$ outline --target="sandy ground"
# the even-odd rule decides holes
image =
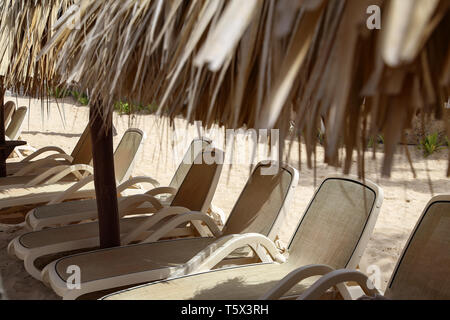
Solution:
[[[363,257],[361,264],[363,271],[370,265],[377,265],[381,271],[381,290],[384,290],[403,247],[425,205],[433,194],[450,192],[450,180],[445,176],[447,163],[445,150],[433,155],[425,160],[417,147],[409,146],[418,178],[414,179],[404,153],[399,147],[391,179],[386,179],[379,176],[382,154],[376,154],[377,159],[372,161],[372,155],[367,155],[366,166],[366,177],[380,185],[384,191],[384,202],[374,231]],[[174,135],[168,125],[167,119],[163,121],[149,115],[133,117],[115,115],[114,121],[118,134],[115,138],[116,145],[122,134],[129,126],[141,128],[148,136],[134,171],[134,175],[149,175],[159,180],[163,186],[168,184],[182,153],[192,138],[196,136],[198,129],[194,126],[187,126],[183,120],[175,120],[177,132],[174,145],[170,142]],[[21,137],[31,145],[37,148],[51,144],[61,147],[69,154],[88,121],[88,111],[86,107],[75,106],[68,100],[58,106],[53,100],[48,106],[36,100],[9,98],[21,105],[32,105],[31,112]],[[22,262],[7,255],[6,248],[9,241],[25,231],[19,229],[0,229],[0,284],[3,280],[3,298],[16,299],[54,299],[58,298],[51,290],[29,276],[24,269]],[[249,172],[249,165],[242,163],[231,166],[225,165],[213,202],[228,214],[247,180]],[[289,238],[312,195],[315,187],[314,171],[306,168],[303,149],[299,184],[291,204],[290,215],[280,232],[280,238],[285,241]],[[317,169],[317,183],[329,174],[339,174],[335,169],[319,162]],[[240,155],[250,156],[249,145],[243,142],[235,145]],[[290,162],[294,167],[299,168],[298,145],[294,145]],[[318,160],[322,160],[323,152],[319,149]],[[65,126],[60,118],[64,112]],[[217,139],[218,146],[224,140]],[[48,107],[51,111],[48,116]]]

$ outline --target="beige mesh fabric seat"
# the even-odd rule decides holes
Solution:
[[[384,298],[399,300],[445,300],[450,300],[450,194],[434,196],[426,206],[402,252],[384,294]],[[380,295],[377,289],[368,288],[369,278],[359,271],[347,270],[330,270],[298,298],[301,299],[318,299],[331,287],[337,286],[342,296],[347,299],[354,299],[366,294],[366,299]],[[301,273],[305,273],[305,270],[295,270],[297,280],[302,278]],[[345,282],[357,283],[359,286],[346,287]]]
[[[89,166],[80,164],[70,165],[58,166],[50,169],[34,178],[28,185],[34,184],[30,186],[21,188],[0,188],[0,223],[7,223],[12,215],[20,215],[14,222],[18,220],[23,222],[26,212],[37,206],[52,202],[59,202],[76,199],[91,198],[95,197],[95,191],[93,181],[93,175],[85,177],[81,176],[82,179],[78,181],[65,181],[65,177],[69,175],[76,174],[80,175],[79,170],[84,171],[93,172],[93,168]],[[142,146],[145,137],[143,132],[138,129],[128,129],[124,134],[114,154],[116,180],[118,184],[123,184],[127,187],[135,185],[134,181],[127,181],[130,175],[137,155]],[[125,188],[119,185],[118,188],[121,193]],[[21,177],[7,177],[1,179],[16,178]],[[38,183],[42,179],[46,181],[43,183]],[[47,177],[48,173],[54,174]],[[138,183],[143,179],[138,179]]]
[[[289,256],[286,263],[281,264],[273,263],[260,264],[217,270],[179,277],[151,284],[147,284],[108,295],[103,299],[210,299],[225,300],[256,299],[271,288],[286,275],[300,266],[315,264],[324,264],[336,268],[355,268],[359,261],[372,232],[383,200],[382,190],[374,184],[366,180],[364,184],[350,178],[330,177],[323,181],[313,197],[302,218],[288,248]],[[285,295],[297,295],[306,289],[311,282],[303,282],[289,290]]]
[[[177,189],[181,185],[184,180],[187,173],[189,171],[192,164],[199,154],[208,148],[212,147],[212,140],[205,137],[201,137],[193,140],[184,155],[183,159],[179,164],[168,186]]]
[[[159,238],[154,237],[143,243],[116,248],[106,249],[65,257],[49,264],[42,272],[44,281],[49,282],[56,293],[67,299],[74,298],[92,292],[133,285],[150,281],[163,279],[176,274],[185,274],[230,264],[234,265],[261,261],[283,261],[284,259],[270,239],[274,240],[287,214],[287,208],[298,181],[298,174],[295,169],[286,165],[269,172],[265,170],[274,163],[270,162],[257,165],[238,199],[222,232],[213,232],[214,237],[209,237],[151,242]],[[67,277],[66,270],[68,264],[78,264],[81,269],[81,290],[68,290],[66,284]],[[208,216],[189,211],[184,219],[173,222],[172,226],[179,225],[179,221],[208,221]],[[253,249],[249,251],[244,242]],[[242,234],[244,232],[254,232]]]
[[[5,103],[4,108],[4,122],[5,128],[7,128],[14,113],[16,109],[15,104],[14,102],[10,101],[9,101]]]
[[[5,131],[5,138],[8,140],[18,140],[21,134],[23,126],[25,122],[25,118],[28,111],[27,107],[23,106],[15,110],[12,116],[9,124]],[[22,151],[28,151],[32,152],[37,151],[28,145],[22,145],[24,146],[19,146],[14,149],[13,153],[17,155],[20,159],[23,158]]]
[[[34,152],[20,161],[16,162],[7,162],[7,174],[19,176],[28,174],[41,173],[48,168],[60,165],[91,164],[92,156],[92,149],[89,124],[80,137],[71,154],[69,155],[64,152],[61,148],[54,146],[50,146],[44,147]],[[43,155],[47,155],[44,158]]]
[[[121,219],[120,224],[123,245],[136,242],[168,237],[202,235],[204,227],[199,224],[191,227],[187,226],[190,221],[177,220],[180,222],[170,227],[176,215],[193,210],[200,212],[205,212],[209,206],[216,189],[221,171],[223,165],[202,163],[192,165],[183,182],[178,189],[173,198],[171,206],[164,207],[158,199],[154,197],[153,189],[146,193],[122,198],[119,204],[119,208],[121,215],[141,213],[142,216],[135,216]],[[50,228],[21,235],[12,240],[8,246],[8,251],[11,255],[15,254],[19,258],[24,260],[25,268],[33,277],[40,279],[43,265],[39,265],[39,257],[54,255],[62,256],[67,255],[73,250],[86,251],[97,249],[99,245],[98,230],[98,222],[91,222],[55,228]],[[205,220],[214,234],[220,231],[213,225],[211,220]],[[221,150],[213,149],[204,152],[213,153],[221,153]],[[151,216],[142,215],[147,212],[155,213]],[[166,230],[162,226],[167,226]]]
[[[35,208],[28,213],[25,220],[27,227],[31,230],[39,230],[45,227],[58,226],[85,220],[93,219],[97,219],[97,204],[95,199],[63,202],[45,205]],[[170,183],[168,188],[157,188],[152,191],[152,196],[160,195],[159,200],[162,200],[164,205],[170,205],[170,201],[177,190],[184,180],[196,157],[202,152],[211,146],[211,141],[205,138],[193,140],[188,149],[183,159],[179,165]],[[162,195],[170,193],[171,197],[164,197]],[[130,211],[135,214],[137,213],[135,209]],[[151,208],[147,206],[146,209],[148,210]]]
[[[17,140],[21,134],[24,123],[25,118],[28,110],[27,107],[23,106],[17,109],[13,114],[9,125],[8,126],[5,131],[5,136],[10,140]]]

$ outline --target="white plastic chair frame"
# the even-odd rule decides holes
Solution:
[[[225,260],[226,257],[235,250],[248,247],[253,250],[258,258],[263,262],[272,262],[281,263],[285,262],[285,258],[279,251],[276,245],[267,237],[260,234],[251,233],[235,235],[230,235],[221,237],[222,233],[218,229],[214,230],[215,223],[209,216],[201,212],[184,211],[180,207],[180,211],[174,214],[170,212],[165,213],[159,212],[146,221],[147,225],[134,232],[133,237],[137,238],[139,233],[160,221],[163,216],[173,215],[172,219],[166,222],[164,226],[158,229],[157,233],[153,233],[147,238],[141,240],[141,243],[157,241],[163,237],[165,233],[184,222],[191,222],[195,219],[206,224],[217,240],[198,253],[185,264],[179,267],[172,268],[167,276],[169,279],[179,275],[184,275],[192,273],[196,273],[202,270],[210,270]],[[97,281],[92,281],[83,285],[81,290],[67,290],[67,284],[58,277],[49,275],[55,273],[56,260],[42,269],[41,278],[46,283],[51,276],[52,280],[51,285],[54,291],[65,299],[74,299],[86,293],[101,290],[101,282]],[[261,164],[279,165],[284,169],[291,173],[292,179],[290,187],[286,195],[285,200],[278,216],[271,230],[276,232],[275,225],[281,222],[287,212],[287,207],[298,183],[299,174],[297,170],[287,165],[282,165],[274,161],[265,161]],[[116,286],[128,285],[130,282],[137,281],[132,279],[152,278],[152,274],[161,272],[161,270],[151,270],[132,274],[114,277],[114,282]],[[121,241],[128,242],[126,237]]]

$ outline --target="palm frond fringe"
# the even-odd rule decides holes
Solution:
[[[25,94],[42,98],[47,96],[48,88],[55,77],[55,50],[49,51],[44,59],[39,59],[39,54],[53,35],[54,26],[58,19],[74,2],[73,0],[32,0],[28,1],[8,0],[2,0],[0,6],[0,74],[3,78],[3,87]]]
[[[342,165],[345,172],[349,172],[353,152],[364,153],[369,138],[384,134],[385,155],[382,173],[389,176],[395,150],[416,113],[433,114],[440,120],[447,111],[444,106],[449,96],[450,82],[450,50],[448,34],[450,27],[450,2],[446,0],[349,0],[345,1],[309,0],[194,0],[190,1],[176,0],[80,0],[77,9],[60,20],[56,28],[42,38],[42,27],[33,32],[33,46],[30,53],[23,37],[9,40],[10,46],[33,56],[31,60],[18,56],[10,70],[12,79],[24,79],[33,72],[41,72],[46,78],[53,77],[55,69],[45,64],[55,59],[61,83],[76,83],[89,90],[93,107],[107,114],[113,111],[114,102],[124,99],[159,106],[158,112],[172,118],[180,115],[191,121],[201,121],[208,127],[215,123],[231,128],[279,128],[281,139],[301,137],[305,141],[310,165],[317,141],[317,131],[323,121],[325,128],[325,162],[334,165]],[[34,1],[36,6],[27,22],[54,24],[56,12],[43,7],[44,1]],[[368,6],[377,5],[382,9],[381,29],[370,30],[366,24]],[[32,61],[42,47],[39,67],[32,70],[21,62]],[[68,1],[53,1],[66,8]],[[17,8],[21,6],[15,1],[5,1]],[[343,159],[338,158],[341,147],[345,150]],[[11,21],[18,27],[26,21]]]

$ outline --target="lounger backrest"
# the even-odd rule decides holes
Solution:
[[[92,160],[92,144],[90,131],[90,127],[88,124],[80,137],[71,154],[73,158],[73,164],[89,164]]]
[[[337,269],[342,268],[356,268],[373,230],[379,211],[383,197],[382,192],[376,185],[366,180],[364,184],[353,179],[337,177],[324,179],[314,195],[301,220],[289,248],[289,257],[288,262],[298,267],[311,264],[325,264]]]
[[[115,177],[118,184],[119,184],[125,181],[130,177],[136,157],[142,145],[145,138],[145,134],[141,130],[134,128],[129,128],[124,134],[115,151],[114,155]]]
[[[197,156],[197,157],[187,173],[185,178],[181,184],[170,205],[188,208],[192,211],[198,211],[205,212],[209,207],[216,189],[222,168],[222,162],[216,161],[212,163],[208,161],[204,161],[206,155],[217,156],[218,159],[223,159],[223,152],[219,149],[207,149]]]
[[[24,106],[17,108],[12,117],[11,121],[8,127],[5,132],[5,135],[11,140],[17,140],[19,137],[21,133],[25,118],[28,109]]]
[[[194,139],[191,143],[183,158],[176,171],[169,185],[171,187],[178,189],[181,184],[185,179],[186,175],[197,156],[207,148],[211,146],[211,140],[204,138],[200,138],[198,139]]]
[[[5,103],[4,108],[4,120],[5,128],[7,127],[15,111],[15,104],[13,101],[9,101]]]
[[[281,166],[274,172],[268,170],[264,170],[276,162],[265,162],[257,165],[251,175],[232,210],[228,219],[223,229],[223,234],[255,233],[259,233],[267,236],[271,235],[276,236],[271,231],[279,215],[287,207],[285,203],[288,198],[288,194],[294,190],[298,182],[298,174],[295,169],[287,165]]]
[[[424,211],[408,241],[393,273],[385,293],[386,297],[392,299],[403,299],[446,300],[450,299],[450,195],[441,195],[433,198],[427,205]]]

